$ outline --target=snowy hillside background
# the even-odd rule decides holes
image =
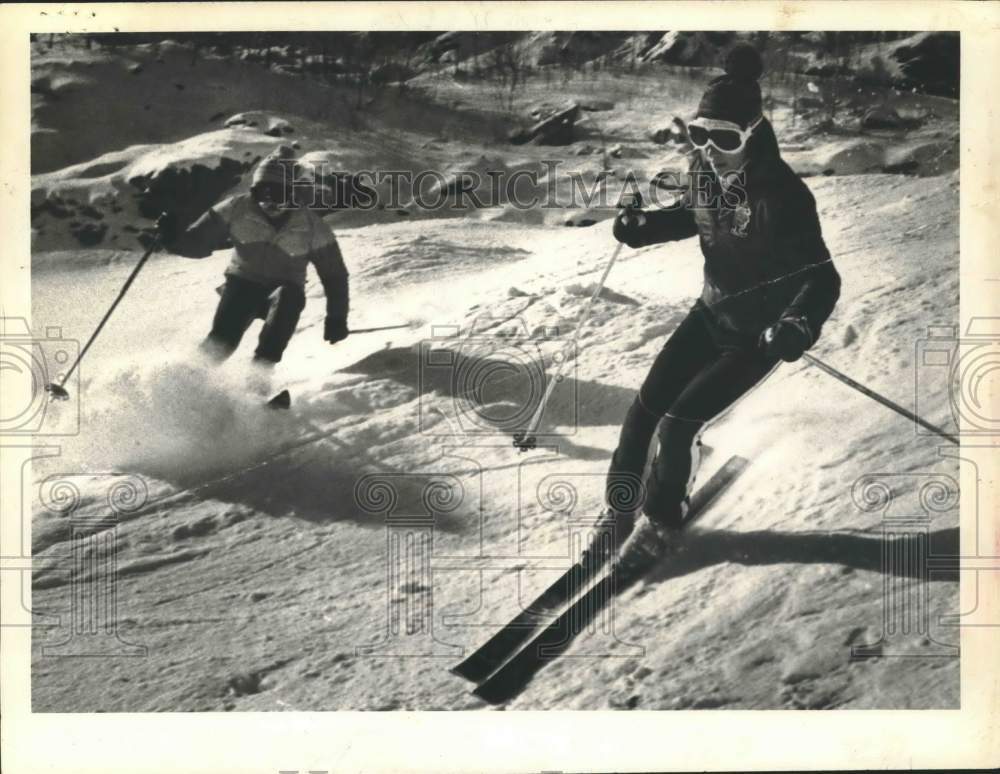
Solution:
[[[113,533],[117,555],[117,658],[57,658],[42,651],[67,639],[69,626],[35,629],[32,692],[35,711],[485,709],[449,670],[570,563],[570,521],[598,515],[606,469],[621,420],[653,357],[699,292],[702,260],[695,240],[622,252],[545,417],[543,449],[520,455],[510,445],[509,425],[523,410],[532,386],[503,366],[516,356],[551,364],[612,253],[611,207],[522,208],[502,200],[494,206],[429,212],[405,205],[327,213],[351,272],[352,328],[411,322],[409,330],[357,335],[332,348],[322,341],[323,289],[310,275],[307,307],[277,377],[295,396],[291,413],[267,413],[245,387],[253,327],[241,351],[219,371],[208,371],[193,353],[209,324],[227,254],[195,262],[160,253],[149,262],[71,383],[76,401],[50,406],[50,421],[80,428],[55,457],[35,461],[33,610],[69,619],[74,546],[92,560]],[[687,119],[733,35],[722,33],[433,33],[401,36],[43,36],[32,42],[32,330],[85,341],[138,259],[159,209],[173,205],[190,219],[229,192],[245,190],[253,164],[280,143],[293,144],[307,160],[343,171],[439,169],[450,191],[468,170],[528,171],[569,201],[570,175],[610,191],[630,173],[643,182],[684,170],[684,157],[669,134],[674,116]],[[882,536],[886,517],[919,516],[935,555],[957,552],[957,462],[906,421],[801,362],[784,366],[704,436],[710,450],[701,481],[736,453],[752,465],[697,523],[678,556],[615,602],[614,636],[582,636],[508,705],[511,709],[832,708],[951,708],[959,703],[958,635],[940,617],[957,613],[957,572],[917,578],[883,549],[910,550],[906,538]],[[939,33],[747,35],[766,53],[765,104],[786,158],[816,195],[825,238],[844,281],[842,298],[813,354],[946,428],[952,424],[946,378],[917,364],[928,327],[958,324],[958,36]],[[387,575],[387,519],[364,486],[382,479],[395,489],[397,514],[422,514],[427,485],[446,480],[462,495],[435,516],[432,572],[392,586]],[[921,621],[885,634],[889,593],[920,599]],[[389,616],[431,610],[430,623],[378,650]],[[569,515],[538,497],[549,476],[569,480],[576,502]],[[108,494],[121,483],[138,493],[115,507],[122,522],[109,528]],[[454,368],[433,365],[429,346],[454,353]],[[452,377],[463,369],[486,379],[475,386]],[[124,657],[124,642],[146,647],[145,657]],[[94,535],[74,544],[71,524]]]

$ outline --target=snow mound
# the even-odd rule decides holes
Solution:
[[[299,165],[319,183],[328,182],[327,178],[335,174],[354,173],[373,167],[373,161],[371,152],[354,144],[342,143],[327,143],[323,150],[316,150],[305,153],[299,159]]]
[[[180,142],[154,146],[154,149],[138,158],[128,169],[128,179],[146,178],[153,179],[169,168],[189,170],[199,166],[217,166],[221,160],[238,160],[245,165],[256,156],[269,152],[277,146],[274,140],[262,138],[248,127],[234,127],[196,135]]]
[[[252,129],[239,127],[198,134],[178,143],[138,145],[54,172],[36,175],[32,179],[33,252],[101,246],[112,249],[132,248],[137,235],[142,239],[148,237],[152,224],[149,220],[165,209],[176,210],[183,223],[191,221],[239,183],[257,160],[274,149],[276,141]]]
[[[886,173],[897,173],[925,177],[946,174],[958,168],[958,147],[956,141],[957,134],[950,138],[926,140],[918,136],[912,139],[874,140],[854,138],[826,143],[814,149],[790,150],[784,154],[785,159],[800,176],[831,175],[839,176]]]
[[[234,115],[225,121],[224,126],[228,128],[237,127],[255,128],[267,135],[274,137],[281,137],[295,132],[294,126],[288,120],[264,111],[250,111]]]

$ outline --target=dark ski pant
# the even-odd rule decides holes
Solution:
[[[698,303],[669,338],[653,363],[625,418],[609,470],[606,493],[608,504],[618,514],[642,509],[651,520],[668,527],[678,527],[686,512],[689,490],[698,466],[701,433],[708,422],[719,416],[770,373],[777,361],[766,358],[751,339],[743,339],[719,328],[709,312]],[[642,481],[654,432],[658,435],[659,448],[646,481]]]
[[[295,284],[279,284],[265,285],[232,275],[227,275],[213,321],[211,330],[202,345],[203,350],[219,361],[225,360],[235,351],[249,326],[257,317],[265,320],[259,336],[254,358],[260,362],[272,364],[279,362],[296,327],[305,303],[304,288]]]

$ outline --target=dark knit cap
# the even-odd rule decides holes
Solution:
[[[763,63],[757,50],[747,43],[739,43],[728,52],[724,62],[725,75],[717,77],[710,82],[698,106],[697,116],[736,123],[745,128],[761,115],[762,98],[758,80],[763,71]]]

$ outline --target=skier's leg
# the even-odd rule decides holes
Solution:
[[[647,495],[643,511],[655,522],[663,526],[675,528],[680,526],[687,511],[688,497],[700,463],[700,437],[706,423],[698,420],[677,416],[666,415],[658,427],[658,450],[653,462],[647,482]]]
[[[719,352],[699,312],[695,309],[682,322],[667,341],[652,365],[644,382],[627,413],[621,431],[618,445],[613,455],[606,484],[606,498],[612,510],[628,514],[640,507],[643,499],[641,483],[648,457],[651,440],[660,420],[693,378],[718,356]]]
[[[296,328],[300,316],[305,304],[305,296],[303,287],[292,284],[286,284],[279,287],[271,293],[268,311],[255,353],[255,360],[273,363],[279,362]]]
[[[214,317],[211,330],[201,345],[202,351],[214,360],[222,362],[235,351],[248,327],[255,318],[268,293],[268,288],[235,276],[227,276]]]
[[[680,527],[686,512],[687,502],[700,459],[700,436],[708,422],[722,414],[773,370],[775,362],[766,358],[755,349],[727,350],[694,377],[671,405],[658,428],[659,450],[650,472],[644,509],[649,518],[664,527]]]

